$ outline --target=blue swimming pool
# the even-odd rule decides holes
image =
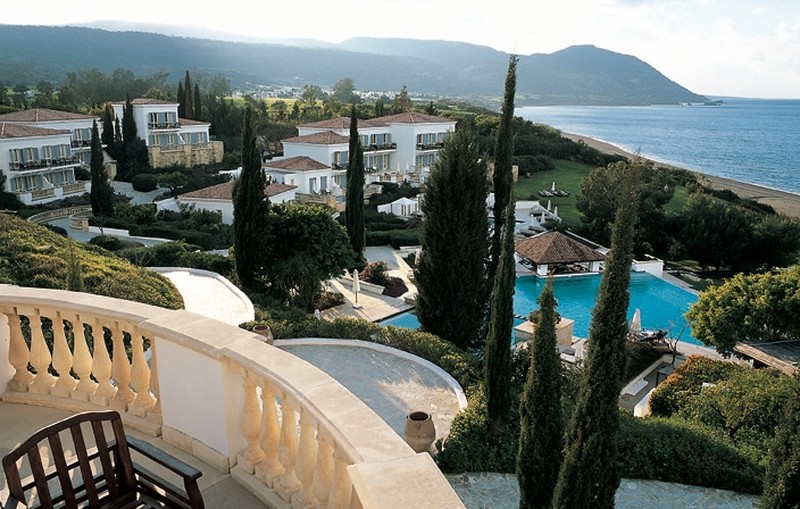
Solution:
[[[687,322],[683,316],[697,299],[696,295],[647,273],[631,273],[630,302],[627,319],[631,319],[636,308],[641,310],[642,326],[646,329],[663,329],[677,336]],[[575,320],[573,335],[580,337],[588,337],[591,314],[594,307],[599,289],[600,275],[579,275],[581,276],[555,278],[554,291],[558,303],[557,312],[567,318]],[[526,316],[533,310],[538,308],[536,301],[546,281],[535,276],[519,276],[516,281],[516,290],[514,298],[514,311],[516,315]],[[412,311],[379,322],[383,325],[392,325],[400,327],[419,328],[419,323]],[[692,336],[687,325],[681,337],[681,341],[698,345],[703,344]],[[516,320],[515,325],[521,322]]]

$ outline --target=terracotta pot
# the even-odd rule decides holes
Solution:
[[[269,344],[273,344],[274,339],[269,326],[265,325],[256,325],[252,331],[264,337],[264,341]]]
[[[435,438],[435,427],[430,415],[428,413],[420,411],[416,411],[411,413],[407,416],[404,431],[404,439],[412,448],[416,453],[424,452],[428,452]]]

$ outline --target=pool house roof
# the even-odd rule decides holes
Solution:
[[[538,265],[549,265],[601,261],[605,259],[604,255],[580,242],[560,232],[550,231],[516,242],[515,249],[520,256]]]
[[[750,343],[739,343],[733,348],[736,352],[751,358],[758,364],[765,365],[777,369],[790,376],[794,376],[800,369],[800,341],[794,340],[788,340],[786,341]]]

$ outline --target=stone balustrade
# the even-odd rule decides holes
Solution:
[[[109,407],[120,411],[127,425],[162,438],[223,472],[229,473],[270,507],[337,508],[464,507],[427,453],[416,454],[383,420],[331,377],[297,357],[258,340],[260,336],[223,323],[184,311],[173,311],[132,302],[81,293],[0,285],[0,389],[5,402],[40,405],[77,411]]]

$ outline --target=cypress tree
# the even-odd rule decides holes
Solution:
[[[121,130],[119,117],[116,117],[114,121],[114,144],[119,146],[121,150],[122,138],[122,134]]]
[[[502,248],[497,273],[494,279],[490,312],[490,323],[484,351],[484,375],[487,403],[487,413],[492,425],[493,432],[498,432],[500,421],[507,417],[510,407],[510,342],[513,326],[513,297],[515,289],[514,230],[515,223],[514,201],[512,200],[507,203],[506,221],[503,227]]]
[[[186,118],[185,98],[185,94],[182,80],[180,81],[178,83],[177,95],[178,109],[178,118]]]
[[[185,74],[184,93],[184,100],[185,118],[190,119],[195,119],[192,97],[193,90],[190,77],[188,69]]]
[[[193,105],[194,111],[194,120],[202,120],[203,114],[202,115],[201,95],[200,90],[198,84],[194,84],[194,101]]]
[[[107,149],[113,145],[114,139],[114,114],[113,109],[110,103],[106,103],[102,117],[103,129],[101,137],[101,143],[106,146]]]
[[[625,343],[628,330],[627,313],[634,230],[638,197],[635,192],[637,176],[636,166],[629,166],[612,228],[611,249],[606,260],[597,303],[593,312],[588,341],[588,353],[574,412],[568,426],[566,450],[555,492],[554,507],[561,509],[613,508],[620,477],[618,454],[619,413],[618,402],[626,364]]]
[[[423,329],[448,340],[462,348],[478,346],[479,327],[483,321],[485,305],[482,299],[485,293],[485,256],[488,245],[488,224],[485,206],[487,191],[485,158],[480,154],[474,128],[464,125],[444,145],[425,185],[425,198],[420,205],[424,216],[420,237],[422,249],[417,261],[415,272],[418,290],[417,314]]]
[[[516,84],[516,75],[517,57],[513,54],[509,59],[508,69],[505,84],[504,101],[497,136],[494,158],[494,170],[493,174],[494,200],[493,212],[494,216],[494,228],[492,236],[491,257],[489,262],[488,273],[489,279],[492,280],[499,264],[502,239],[502,226],[505,222],[505,215],[508,203],[511,201],[513,181],[512,164],[514,140],[513,127],[514,103]]]
[[[261,159],[256,146],[256,136],[252,123],[252,111],[249,105],[245,111],[242,152],[242,169],[240,177],[234,182],[233,197],[234,210],[233,219],[234,241],[234,256],[237,275],[244,288],[254,288],[262,271],[260,261],[267,242],[269,201],[265,194],[266,180],[261,165]]]
[[[363,208],[364,204],[364,172],[363,149],[358,132],[358,123],[355,104],[353,104],[351,110],[349,149],[349,156],[346,177],[347,182],[345,220],[346,226],[351,246],[356,254],[357,260],[362,260],[365,241],[365,229]]]
[[[121,131],[122,137],[122,142],[127,146],[135,140],[138,136],[137,129],[133,113],[133,107],[129,96],[126,95],[126,100],[122,122],[122,127]]]
[[[539,298],[539,317],[533,341],[529,344],[531,360],[520,403],[520,430],[517,460],[517,478],[520,490],[520,509],[550,509],[562,455],[563,419],[561,409],[561,360],[557,349],[555,301],[553,290],[553,279],[549,278]]]
[[[95,217],[105,217],[110,216],[113,212],[113,191],[108,181],[108,176],[103,163],[103,151],[96,121],[94,120],[91,133],[91,160],[90,164],[91,182],[90,200],[92,208],[92,212]]]
[[[789,398],[782,423],[777,430],[775,441],[770,451],[761,504],[762,509],[796,509],[800,507],[800,372],[796,372],[794,376],[793,389],[793,397]]]

